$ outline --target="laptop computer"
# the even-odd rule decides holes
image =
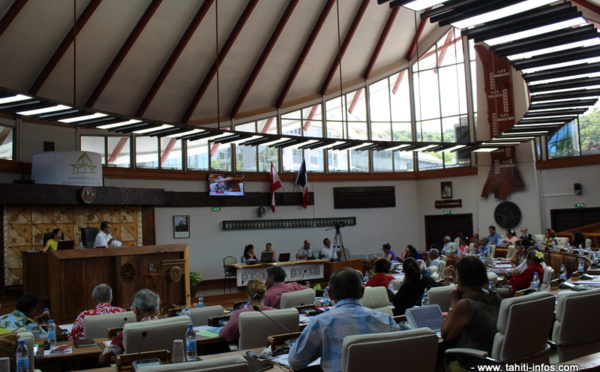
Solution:
[[[290,253],[283,253],[279,254],[279,262],[288,262],[290,259]]]
[[[405,314],[407,318],[406,325],[408,329],[413,329],[427,327],[434,331],[440,338],[442,324],[444,320],[442,312],[438,304],[424,306],[414,307],[406,310]]]
[[[57,250],[65,250],[74,249],[74,241],[59,241],[57,246]]]
[[[262,252],[261,255],[260,262],[263,263],[270,263],[274,261],[273,258],[273,251],[269,252]]]

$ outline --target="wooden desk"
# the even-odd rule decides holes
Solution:
[[[284,262],[264,263],[252,264],[254,265],[241,264],[231,265],[236,269],[237,283],[237,287],[244,286],[252,279],[258,279],[262,281],[266,281],[266,269],[271,266],[278,265],[282,267],[286,272],[286,282],[295,281],[321,279],[324,277],[324,264],[330,261],[327,259],[320,259],[316,260],[305,260]]]
[[[73,250],[54,251],[50,253],[27,253],[23,255],[24,273],[24,291],[32,291],[43,297],[49,297],[52,316],[57,324],[72,323],[81,312],[95,307],[91,294],[95,286],[102,283],[110,285],[113,290],[113,304],[120,307],[129,308],[137,290],[153,285],[153,289],[159,294],[164,307],[169,308],[173,303],[191,306],[187,276],[189,272],[188,244],[173,244],[170,245]],[[178,282],[173,282],[169,277],[168,268],[165,264],[165,270],[158,269],[163,261],[180,259],[183,263],[181,269],[183,275]],[[147,272],[151,262],[158,270],[158,277],[149,283],[144,274]]]
[[[326,262],[325,265],[324,280],[328,281],[333,273],[337,270],[341,268],[348,267],[353,268],[362,272],[363,272],[363,262],[362,258],[357,260],[353,260],[334,262]]]
[[[45,372],[62,371],[70,371],[97,365],[97,360],[103,349],[99,345],[79,348],[74,346],[71,341],[63,341],[57,343],[58,346],[65,345],[71,345],[73,348],[73,353],[60,354],[44,356],[44,351],[42,347],[39,348],[35,358],[35,363],[36,369],[40,369]]]

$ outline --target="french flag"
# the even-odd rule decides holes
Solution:
[[[271,180],[271,207],[273,214],[275,211],[275,199],[274,195],[276,190],[283,187],[282,186],[282,185],[279,177],[277,172],[275,171],[273,163],[271,161],[271,172],[270,176]]]
[[[309,195],[307,175],[305,160],[303,159],[302,163],[297,176],[295,183],[303,188],[303,208],[307,209],[306,208],[309,202]]]

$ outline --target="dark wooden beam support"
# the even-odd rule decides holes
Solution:
[[[262,53],[254,67],[251,73],[238,97],[229,115],[231,119],[234,119],[238,113],[245,99],[273,48],[290,18],[299,1],[300,0],[290,0],[290,1],[286,9],[270,38]]]
[[[162,0],[153,0],[148,7],[127,39],[111,63],[86,103],[85,107],[92,108],[106,87],[137,40],[162,2]]]
[[[33,95],[37,95],[37,94],[43,85],[60,61],[78,34],[84,27],[102,1],[103,0],[91,0],[86,8],[77,20],[75,24],[61,43],[40,74],[32,86],[29,90],[29,94]]]
[[[363,75],[365,79],[369,79],[376,62],[385,42],[386,41],[400,8],[398,7],[392,9],[378,41]]]
[[[344,55],[363,17],[370,2],[369,0],[363,0],[343,41],[342,44],[334,61],[321,88],[321,95],[325,95],[332,81],[336,71],[340,65]]]
[[[413,58],[417,50],[418,43],[424,31],[424,29],[428,21],[428,18],[424,18],[426,19],[421,19],[418,26],[408,51],[406,58],[409,61]],[[426,10],[427,12],[430,8]]]
[[[27,2],[27,0],[16,0],[10,8],[6,13],[0,22],[0,37],[20,12]]]
[[[212,66],[198,90],[185,113],[181,121],[182,123],[187,124],[196,108],[201,100],[217,72],[220,65],[227,56],[227,55],[240,33],[258,2],[258,0],[250,0],[248,4],[218,55],[218,57]],[[219,112],[216,116],[220,116]]]
[[[321,13],[298,58],[282,90],[276,103],[276,108],[281,108],[290,89],[302,66],[324,23],[336,0],[328,0]]]
[[[188,43],[215,0],[206,0],[199,9],[175,48],[148,92],[137,111],[136,116],[138,117],[142,117],[164,82],[180,56],[185,49]]]

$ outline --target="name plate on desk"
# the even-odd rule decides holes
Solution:
[[[324,277],[324,263],[329,260],[316,260],[312,261],[296,261],[279,265],[286,271],[286,282],[320,279]],[[266,281],[266,270],[270,265],[257,265],[251,266],[245,265],[237,268],[237,286],[244,286],[252,279],[258,279],[262,281]]]

